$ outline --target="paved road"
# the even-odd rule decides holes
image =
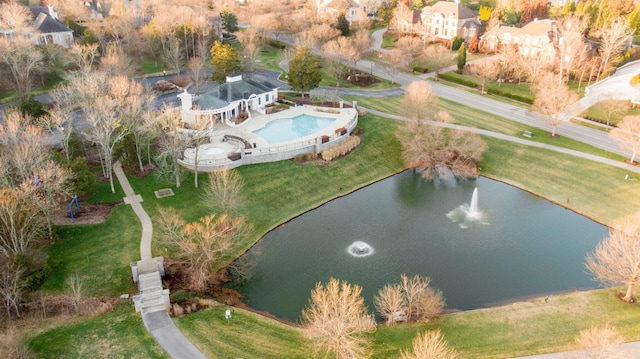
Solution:
[[[502,117],[534,127],[543,129],[550,132],[552,128],[546,120],[545,116],[522,108],[505,103],[477,94],[440,84],[436,82],[430,82],[436,96],[449,100]],[[630,157],[630,152],[621,150],[616,142],[609,138],[606,132],[567,122],[563,122],[556,128],[556,133],[594,146],[608,151]],[[425,75],[417,76],[405,73],[399,73],[394,80],[405,87],[413,81],[424,79]],[[362,59],[357,65],[358,69],[365,72],[371,72],[371,62]],[[384,78],[389,78],[389,76],[373,64],[373,75]],[[640,64],[635,64],[634,68],[640,68]]]

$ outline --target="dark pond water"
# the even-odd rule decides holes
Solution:
[[[489,306],[533,296],[593,287],[597,285],[584,270],[584,258],[607,233],[607,228],[575,213],[511,186],[485,178],[451,185],[425,181],[412,171],[407,171],[330,202],[279,227],[266,235],[247,255],[255,259],[254,277],[242,288],[247,304],[256,309],[269,312],[283,319],[297,320],[316,282],[325,282],[332,277],[361,285],[370,311],[374,311],[371,299],[387,283],[399,282],[400,274],[431,276],[432,285],[443,292],[448,308],[465,310]],[[478,187],[478,206],[488,224],[476,224],[463,229],[446,216],[449,212],[470,201],[475,187]],[[357,257],[347,248],[358,240],[369,245],[357,244],[355,254],[368,255]]]

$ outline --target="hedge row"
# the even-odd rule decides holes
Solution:
[[[357,136],[348,136],[350,137],[338,144],[325,149],[322,153],[321,156],[324,161],[331,161],[336,158],[342,157],[351,151],[355,148],[360,144],[360,138]]]
[[[511,93],[498,88],[493,88],[489,89],[485,89],[489,92],[493,94],[505,97],[521,102],[529,104],[533,104],[533,99],[516,94]],[[460,84],[469,87],[476,88],[479,86],[476,82],[455,76],[450,74],[445,73],[443,74],[439,74],[439,78],[442,79]]]
[[[286,44],[277,40],[276,40],[273,39],[269,40],[270,47],[271,46],[278,49],[284,49],[286,48]]]

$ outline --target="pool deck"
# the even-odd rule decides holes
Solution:
[[[307,105],[295,107],[286,110],[271,114],[253,116],[247,123],[235,128],[231,128],[219,131],[225,134],[237,136],[245,139],[252,143],[256,143],[257,147],[268,147],[272,145],[280,145],[289,142],[298,142],[304,139],[311,138],[316,138],[323,135],[332,136],[336,128],[346,127],[356,110],[349,108],[329,108]],[[320,131],[307,136],[296,139],[275,144],[270,144],[267,140],[252,132],[265,127],[271,121],[296,117],[304,114],[319,117],[331,118],[337,120],[332,125]],[[333,113],[325,112],[328,110],[340,111],[340,113]],[[315,109],[322,109],[326,111],[318,111]]]
[[[207,172],[227,168],[233,168],[245,164],[276,161],[290,158],[305,153],[317,152],[323,145],[320,137],[328,136],[330,144],[337,143],[348,136],[357,123],[357,110],[352,108],[333,108],[308,105],[302,105],[272,114],[263,115],[252,111],[252,117],[240,125],[210,132],[210,143],[200,146],[197,154],[198,160],[198,170]],[[252,132],[263,128],[272,121],[293,118],[301,115],[305,115],[335,119],[331,125],[310,135],[287,141],[271,144],[264,138]],[[184,159],[180,162],[187,168],[194,169],[196,152],[195,148],[190,148],[184,151]],[[232,161],[227,158],[234,153],[241,154],[243,161]],[[347,128],[347,136],[340,135],[335,132],[340,128]]]

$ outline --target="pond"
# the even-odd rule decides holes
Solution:
[[[608,232],[608,228],[571,211],[504,183],[484,178],[472,181],[450,184],[422,180],[414,171],[406,171],[312,210],[274,229],[246,254],[254,262],[253,277],[240,288],[246,303],[254,309],[268,312],[280,318],[297,321],[316,283],[333,277],[363,286],[363,295],[370,311],[374,312],[373,297],[385,284],[399,282],[401,274],[431,276],[432,286],[442,291],[449,309],[465,310],[496,305],[529,297],[597,287],[584,268],[584,258]],[[474,188],[477,188],[477,206],[481,220],[463,225],[452,220],[451,211],[469,208]]]

